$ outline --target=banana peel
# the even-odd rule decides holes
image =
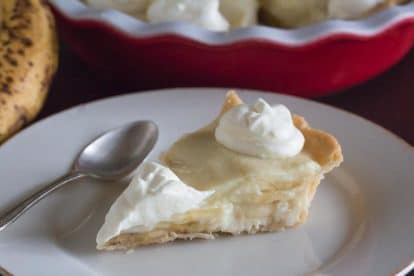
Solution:
[[[0,0],[0,144],[30,121],[37,115],[43,105],[48,92],[51,81],[57,69],[58,59],[58,46],[54,18],[45,0]]]

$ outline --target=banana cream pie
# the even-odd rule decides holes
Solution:
[[[211,239],[221,233],[238,234],[245,233],[252,234],[260,232],[278,231],[302,224],[305,220],[317,187],[324,175],[342,162],[341,147],[333,136],[323,131],[311,128],[303,117],[292,115],[284,105],[270,105],[261,98],[251,105],[244,104],[235,92],[228,92],[221,113],[211,124],[192,133],[185,135],[177,141],[162,155],[161,164],[150,162],[142,164],[129,186],[112,205],[97,236],[97,248],[106,250],[129,249],[139,246],[156,243],[163,243],[177,239],[191,239],[196,238]]]

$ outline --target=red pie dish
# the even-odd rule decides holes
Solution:
[[[260,25],[221,33],[210,31],[187,23],[166,23],[148,24],[123,13],[113,10],[98,10],[88,7],[79,0],[50,0],[62,39],[92,68],[98,72],[127,83],[131,88],[156,88],[178,86],[209,86],[249,88],[273,91],[305,97],[316,97],[339,91],[372,78],[399,61],[410,49],[414,43],[414,2],[384,10],[363,19],[350,21],[332,20],[297,29],[283,29]]]

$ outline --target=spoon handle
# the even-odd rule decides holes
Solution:
[[[63,186],[68,183],[75,180],[87,176],[78,172],[72,172],[57,179],[53,182],[36,192],[5,212],[4,214],[0,215],[0,232],[6,228],[9,225],[15,221],[29,209],[40,201],[45,197]]]

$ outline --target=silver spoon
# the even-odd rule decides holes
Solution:
[[[71,171],[66,175],[56,180],[52,183],[46,186],[13,207],[4,214],[0,216],[0,231],[3,230],[29,209],[45,197],[68,183],[78,179],[89,177],[107,181],[118,180],[130,175],[145,158],[154,146],[158,138],[158,129],[155,123],[148,121],[138,121],[116,129],[110,130],[94,140],[81,151],[74,163]]]

